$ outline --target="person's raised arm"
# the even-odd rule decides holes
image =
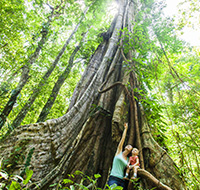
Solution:
[[[128,128],[128,124],[126,123],[124,123],[124,129],[121,140],[120,141],[118,145],[117,150],[115,155],[117,155],[121,153],[122,151],[123,146],[125,139]]]

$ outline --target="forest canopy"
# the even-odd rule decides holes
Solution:
[[[14,134],[13,131],[21,126],[59,118],[67,114],[72,107],[77,86],[84,76],[84,72],[89,65],[95,54],[103,44],[111,39],[111,30],[119,8],[118,3],[122,1],[96,0],[0,0],[0,76],[0,135],[1,143],[10,135]],[[137,104],[143,107],[144,114],[152,135],[155,140],[170,156],[175,162],[177,170],[182,177],[186,186],[190,189],[198,190],[200,181],[200,70],[200,48],[193,46],[181,39],[180,35],[186,26],[199,29],[200,25],[196,18],[199,17],[199,5],[198,1],[184,0],[179,4],[179,13],[178,18],[167,17],[163,11],[166,5],[165,1],[153,0],[132,0],[137,8],[134,13],[134,23],[129,23],[130,29],[125,25],[118,31],[119,41],[114,44],[119,46],[125,56],[120,67],[127,75],[133,72],[137,77],[137,85],[132,89],[130,82],[125,83],[126,89],[131,89]],[[98,110],[104,109],[103,105],[95,103],[89,107],[88,118]],[[83,83],[84,88],[89,83]],[[133,52],[132,56],[128,55]],[[121,73],[118,77],[120,80]]]

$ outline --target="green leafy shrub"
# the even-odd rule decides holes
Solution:
[[[17,175],[11,175],[6,172],[7,171],[2,170],[2,165],[3,157],[0,161],[0,189],[5,190],[9,189],[10,190],[29,190],[29,185],[30,187],[31,182],[30,180],[33,174],[33,171],[26,168],[25,172],[26,174],[26,179],[23,179],[21,176]]]

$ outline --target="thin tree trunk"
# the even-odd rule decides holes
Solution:
[[[38,96],[42,88],[45,84],[48,79],[58,63],[60,59],[64,53],[66,49],[67,46],[77,31],[87,12],[92,4],[86,8],[78,23],[67,40],[54,61],[48,70],[42,78],[40,82],[36,88],[34,89],[32,94],[25,105],[24,106],[20,111],[19,113],[14,120],[12,124],[12,127],[15,128],[20,125],[23,120],[28,112],[31,106],[34,102],[35,100]]]
[[[67,78],[68,77],[71,70],[73,66],[74,59],[76,54],[79,50],[83,42],[86,35],[86,33],[81,41],[78,46],[76,46],[69,59],[68,65],[67,66],[63,73],[60,75],[52,90],[52,91],[49,97],[40,114],[38,118],[37,122],[41,122],[46,120],[46,118],[48,115],[55,101],[60,89]]]
[[[22,73],[20,79],[20,80],[16,88],[12,91],[11,96],[8,101],[2,112],[0,116],[0,129],[2,128],[6,121],[7,116],[9,115],[16,101],[17,97],[21,91],[24,86],[27,82],[29,78],[30,67],[35,61],[38,57],[41,50],[44,44],[46,43],[47,39],[48,31],[46,27],[46,26],[49,27],[52,20],[52,17],[54,12],[52,11],[51,15],[48,18],[48,20],[44,28],[44,26],[43,25],[41,32],[42,36],[39,42],[35,51],[30,57],[28,61],[29,62],[25,64],[22,69]]]

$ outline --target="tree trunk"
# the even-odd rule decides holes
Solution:
[[[75,28],[72,32],[68,39],[66,41],[56,58],[46,73],[45,73],[37,87],[33,90],[33,92],[27,102],[24,106],[20,111],[18,115],[17,115],[12,124],[12,127],[15,128],[20,125],[23,120],[28,112],[31,106],[34,102],[35,100],[38,96],[42,88],[45,84],[53,71],[58,63],[59,63],[60,59],[64,53],[66,49],[67,46],[77,31],[87,12],[89,8],[92,4],[90,6],[86,8],[78,23]]]
[[[74,64],[74,59],[76,54],[79,50],[81,45],[82,44],[84,39],[86,35],[86,32],[83,38],[79,44],[80,45],[76,46],[69,59],[68,65],[67,66],[63,73],[60,75],[52,90],[52,91],[49,97],[40,114],[38,118],[37,122],[41,122],[46,120],[46,118],[48,115],[55,101],[60,89],[68,76]]]
[[[25,169],[25,164],[30,151],[34,149],[30,162],[28,167],[34,171],[32,181],[35,181],[40,189],[50,189],[49,184],[68,177],[67,174],[80,170],[90,177],[99,172],[102,176],[98,183],[99,187],[103,187],[106,183],[117,146],[123,130],[123,122],[129,122],[129,128],[127,141],[137,148],[140,143],[143,154],[141,155],[144,159],[144,170],[139,170],[138,175],[142,177],[140,183],[143,188],[148,189],[153,187],[177,190],[185,189],[183,182],[176,168],[174,163],[167,153],[156,143],[152,137],[146,120],[143,112],[137,101],[132,99],[138,94],[132,96],[126,87],[128,81],[133,89],[137,79],[136,73],[134,79],[132,74],[126,73],[126,69],[123,64],[124,57],[122,49],[119,45],[120,39],[119,31],[125,26],[132,24],[134,14],[130,14],[136,10],[133,1],[120,0],[119,13],[108,31],[111,36],[109,40],[101,43],[91,59],[89,64],[75,90],[72,99],[68,112],[62,117],[44,122],[17,127],[4,142],[1,142],[0,155],[8,161],[3,165],[15,173]],[[105,92],[101,88],[102,86],[109,87]],[[14,157],[19,154],[17,162],[14,162]],[[130,183],[128,188],[133,189],[133,187]],[[99,88],[103,93],[98,92]],[[20,147],[20,151],[15,151]]]
[[[29,78],[30,66],[35,62],[38,57],[41,50],[43,46],[46,42],[47,41],[48,29],[52,20],[52,19],[54,12],[53,10],[51,14],[48,18],[48,20],[46,24],[42,28],[41,32],[42,36],[39,42],[35,51],[30,57],[28,61],[29,62],[25,64],[22,69],[22,73],[20,79],[20,80],[16,88],[12,91],[11,96],[8,101],[2,112],[0,116],[0,129],[2,128],[6,121],[7,116],[9,115],[16,101],[17,97],[21,91],[24,86],[27,82]]]

